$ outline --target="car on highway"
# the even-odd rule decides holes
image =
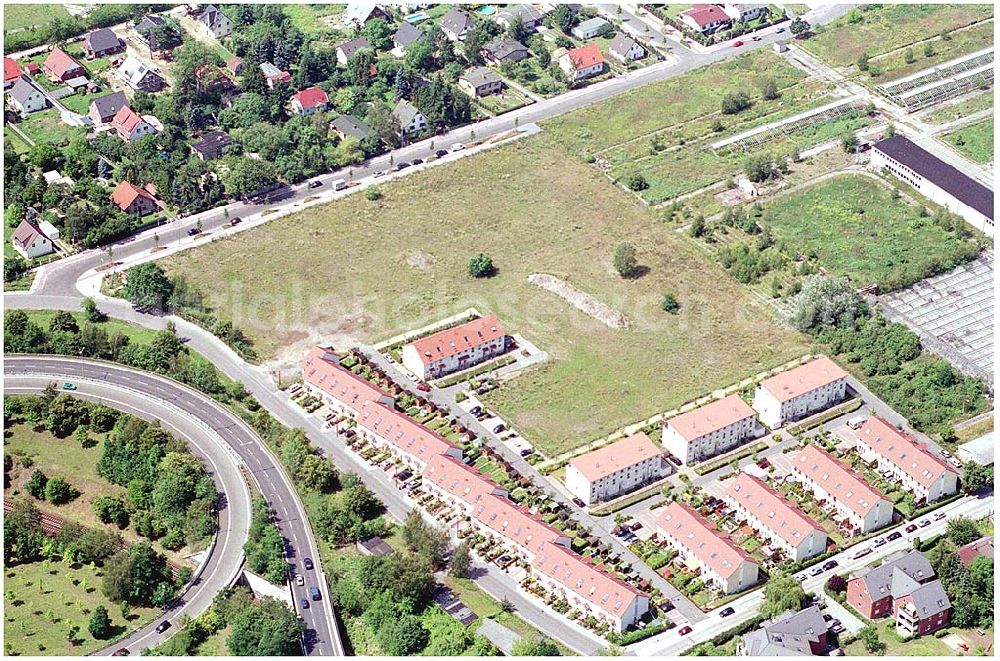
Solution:
[[[157,633],[162,633],[171,627],[171,623],[167,620],[163,620],[157,625],[155,629]]]
[[[62,389],[66,390],[71,391],[77,390],[77,386],[74,384],[69,382],[66,382],[62,384]]]
[[[229,221],[231,225],[237,225],[241,223],[242,219],[239,217],[234,217]]]
[[[901,538],[902,537],[902,533],[897,530],[889,534],[887,538],[890,541],[894,541]]]
[[[724,618],[734,614],[736,610],[731,606],[725,608],[719,613],[720,617]]]
[[[905,530],[906,533],[911,533],[918,529],[918,525],[916,523],[912,523],[906,527]]]
[[[301,575],[296,575],[295,580],[296,585],[299,586],[303,586],[304,584],[304,577]]]
[[[678,633],[680,636],[684,636],[692,632],[692,630],[693,630],[691,626],[687,625],[679,629]]]
[[[313,562],[310,557],[306,557],[303,561],[303,565],[306,570],[312,570],[314,567]]]
[[[440,149],[434,152],[436,157],[440,158],[444,157],[448,155],[448,151],[446,150]]]
[[[823,565],[823,570],[826,571],[832,570],[838,566],[838,562],[835,560],[830,560]]]
[[[744,42],[742,41],[737,41],[733,43],[733,47],[742,47],[744,44]]]
[[[372,173],[372,177],[374,178],[378,178],[383,176],[387,173],[386,172],[381,170],[377,170]]]
[[[465,145],[459,142],[452,145],[451,144],[450,151],[453,152],[457,152],[465,149]]]
[[[754,35],[752,38],[753,41],[758,42],[756,41],[760,41],[763,39],[758,35]]]
[[[309,590],[310,596],[312,600],[317,601],[321,600],[321,595],[318,587],[312,586]]]
[[[322,186],[323,182],[319,180],[313,180],[309,182],[308,187],[311,189],[317,188]]]
[[[308,599],[304,598],[300,598],[300,602],[299,602],[302,609],[309,609],[310,607],[310,603]]]

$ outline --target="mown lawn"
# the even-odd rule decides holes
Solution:
[[[68,144],[71,139],[79,135],[85,134],[85,130],[80,127],[69,126],[63,122],[58,111],[54,108],[50,108],[43,111],[32,113],[18,123],[18,127],[22,130],[27,137],[36,143],[48,143],[58,146]]]
[[[518,376],[485,398],[545,453],[558,453],[800,355],[807,347],[802,337],[781,327],[710,259],[630,197],[610,187],[602,173],[570,157],[544,135],[382,185],[383,198],[376,203],[357,195],[170,258],[162,262],[171,274],[182,274],[204,292],[218,313],[248,331],[263,358],[297,365],[310,343],[327,342],[340,348],[377,341],[473,307],[497,314],[511,333],[521,333],[549,354],[548,364]],[[612,330],[548,292],[527,283],[528,274],[553,273],[623,313],[633,322],[628,330]],[[613,247],[624,241],[633,242],[646,273],[636,280],[624,280],[611,269]],[[493,278],[476,280],[466,274],[468,258],[482,250],[490,255],[499,271]],[[658,301],[670,290],[682,305],[678,315],[663,314]]]
[[[992,118],[981,122],[975,123],[960,129],[945,136],[945,140],[969,158],[978,163],[985,163],[992,162],[994,157],[994,123]]]
[[[900,278],[902,274],[919,273],[923,264],[948,263],[965,249],[966,241],[936,225],[928,218],[918,217],[918,211],[872,179],[863,175],[845,174],[801,191],[778,198],[766,207],[765,224],[779,241],[784,241],[790,249],[807,255],[815,251],[821,265],[834,274],[848,277],[859,286],[877,282],[883,286]]]
[[[993,10],[990,4],[968,5],[946,4],[873,4],[856,8],[827,26],[820,29],[817,35],[799,44],[832,66],[846,66],[854,64],[863,53],[873,56],[888,52],[966,25],[992,17]]]
[[[991,89],[956,103],[942,107],[922,117],[924,122],[936,124],[941,124],[956,120],[994,107],[993,91]]]
[[[127,623],[118,606],[108,601],[102,594],[102,569],[88,566],[71,565],[60,562],[39,561],[34,563],[4,567],[4,589],[7,594],[4,601],[4,656],[24,656],[51,655],[80,656],[95,652],[109,645],[109,641],[95,640],[86,629],[93,609],[98,605],[104,605],[108,611],[117,637],[150,621],[161,613],[157,609],[132,607]],[[79,627],[73,645],[67,638],[72,626]]]
[[[902,638],[896,633],[894,623],[890,618],[875,623],[880,639],[887,647],[884,653],[886,657],[909,656],[935,656],[940,657],[955,656],[955,652],[943,642],[932,635],[924,636],[904,642]],[[863,642],[859,640],[852,643],[844,648],[846,656],[872,656],[865,647]]]
[[[4,30],[8,32],[13,30],[30,28],[38,26],[44,26],[56,18],[69,19],[70,15],[62,4],[9,4],[4,6]]]

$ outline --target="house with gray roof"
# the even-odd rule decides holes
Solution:
[[[114,93],[93,99],[89,105],[88,116],[93,120],[95,124],[102,124],[109,123],[121,108],[129,104],[125,93],[120,91]]]
[[[22,116],[44,109],[46,106],[46,97],[42,92],[29,78],[21,76],[14,84],[9,91],[8,100],[8,105]]]
[[[922,553],[915,550],[890,556],[885,563],[877,567],[860,569],[848,581],[847,602],[869,620],[891,615],[895,619],[897,630],[905,636],[930,634],[948,624],[950,604],[942,586],[928,560]]]
[[[495,18],[496,22],[506,28],[508,28],[519,18],[527,28],[534,29],[543,22],[544,15],[538,7],[528,4],[518,4],[514,5],[509,5],[497,13]]]
[[[475,67],[465,72],[459,76],[458,81],[459,88],[475,99],[490,95],[499,93],[503,87],[503,78],[493,70],[486,67]]]
[[[581,22],[571,30],[572,35],[582,40],[587,40],[604,34],[610,31],[612,27],[608,21],[600,17],[596,17]]]
[[[509,62],[511,63],[520,61],[530,56],[530,50],[519,42],[509,38],[501,38],[490,41],[483,45],[482,50],[483,55],[487,62],[497,67]]]
[[[646,49],[636,41],[625,33],[620,31],[612,39],[608,47],[608,53],[620,62],[626,64],[644,58],[647,53]]]
[[[403,21],[397,30],[392,36],[393,46],[398,49],[403,50],[415,42],[425,38],[425,34],[420,29],[405,21]]]
[[[87,34],[84,38],[82,45],[83,52],[88,59],[94,59],[120,52],[125,50],[125,42],[117,36],[115,32],[108,28],[101,28]]]
[[[346,65],[351,57],[361,50],[372,48],[366,37],[356,37],[341,44],[336,50],[336,55],[338,63],[342,65]]]
[[[342,16],[344,24],[356,27],[362,27],[370,21],[379,18],[388,21],[392,20],[391,12],[388,8],[373,2],[353,2],[348,4],[345,11]]]
[[[360,141],[372,134],[372,130],[369,126],[359,119],[351,115],[343,114],[337,117],[330,122],[329,127],[342,139],[352,138]]]
[[[475,27],[472,19],[466,11],[457,7],[452,7],[442,18],[440,22],[440,28],[449,39],[456,42],[464,39],[467,32]]]
[[[418,133],[424,130],[428,127],[428,121],[425,115],[415,106],[409,100],[401,99],[396,105],[393,110],[393,115],[399,122],[402,136]]]
[[[737,656],[804,656],[825,654],[827,647],[828,627],[818,606],[814,605],[797,612],[789,611],[769,621],[762,623],[758,629],[744,635],[737,644]]]
[[[198,21],[203,33],[207,36],[216,39],[221,39],[227,37],[232,33],[233,25],[233,21],[216,7],[213,5],[209,5],[203,9]]]

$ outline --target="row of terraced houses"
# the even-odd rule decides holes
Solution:
[[[507,491],[466,464],[462,449],[447,439],[395,409],[393,397],[340,364],[341,356],[321,347],[313,347],[303,361],[303,377],[307,391],[340,415],[355,422],[358,435],[375,446],[386,448],[396,457],[422,475],[424,487],[443,501],[465,513],[465,520],[456,527],[470,526],[472,530],[502,543],[527,564],[539,583],[577,608],[608,624],[616,631],[624,631],[649,610],[649,596],[616,577],[610,575],[570,549],[570,540],[559,530],[548,524],[539,516],[509,499]]]

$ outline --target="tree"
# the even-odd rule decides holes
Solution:
[[[856,134],[852,131],[848,130],[842,134],[840,141],[841,146],[844,152],[849,153],[856,153],[858,146],[858,142]]]
[[[40,513],[33,503],[27,499],[18,497],[14,499],[12,509],[4,514],[4,532],[3,537],[5,562],[8,566],[20,562],[30,562],[38,556],[45,536],[40,524]]]
[[[123,296],[135,306],[160,310],[164,310],[167,302],[173,291],[173,285],[160,265],[154,262],[147,262],[130,268],[127,272],[127,281],[123,291]]]
[[[800,292],[792,300],[792,310],[789,320],[794,327],[800,330],[821,330],[825,327],[840,326],[849,326],[856,319],[867,314],[867,305],[847,279],[814,275],[806,279]]]
[[[858,633],[858,637],[863,643],[865,647],[870,653],[879,655],[883,654],[886,648],[886,644],[880,640],[878,633],[874,626],[868,625],[861,629]]]
[[[166,558],[152,549],[147,542],[138,542],[110,557],[104,565],[103,593],[112,603],[126,602],[133,605],[163,605],[172,597],[175,591],[170,571],[166,563]]]
[[[638,263],[635,249],[631,244],[626,242],[618,245],[614,250],[612,264],[621,277],[626,278],[632,278],[638,273]]]
[[[924,57],[927,58],[931,57],[935,54],[933,42],[927,41],[924,46]]]
[[[384,19],[376,18],[367,22],[361,30],[362,35],[366,37],[371,47],[377,51],[385,50],[389,45],[394,31]]]
[[[271,597],[264,597],[256,607],[244,608],[230,619],[230,634],[226,642],[227,648],[232,655],[265,657],[302,655],[301,638],[304,632],[304,623],[288,608],[281,602]]]
[[[109,637],[111,633],[111,620],[105,605],[98,604],[94,609],[88,624],[88,630],[93,638],[103,640]]]
[[[103,523],[114,524],[120,529],[124,529],[128,526],[130,519],[128,511],[121,497],[109,495],[98,495],[92,501],[92,507],[95,513]]]
[[[538,640],[533,640],[529,638],[521,638],[513,645],[511,653],[512,656],[560,656],[558,648],[550,639],[544,637]]]
[[[948,520],[947,524],[946,533],[950,540],[957,546],[963,546],[983,536],[975,521],[963,516],[958,516]]]
[[[478,253],[469,259],[468,270],[469,275],[476,278],[491,277],[495,272],[495,268],[492,259],[484,253]]]
[[[79,492],[74,488],[62,477],[55,477],[48,480],[45,486],[45,499],[53,504],[57,505],[66,503],[73,499]]]
[[[706,226],[704,215],[699,213],[693,220],[689,229],[689,235],[694,238],[700,238],[705,234]]]
[[[758,183],[766,181],[773,176],[773,159],[771,155],[766,153],[749,154],[743,161],[743,169],[747,177],[750,181]]]
[[[962,483],[966,492],[971,493],[976,493],[987,488],[992,488],[993,484],[993,476],[994,470],[992,466],[984,466],[975,462],[969,462],[964,465],[962,475]]]
[[[858,58],[856,63],[859,70],[864,72],[869,70],[869,63],[870,57],[865,51]]]
[[[564,4],[559,4],[550,15],[551,24],[564,32],[568,32],[577,22],[576,12],[570,7]]]
[[[459,578],[468,578],[471,565],[471,555],[468,543],[463,540],[453,551],[450,561],[449,572],[451,576]]]
[[[762,97],[766,100],[773,100],[778,98],[780,94],[777,85],[773,79],[769,78],[765,78],[760,81],[759,86]]]
[[[669,292],[664,294],[661,300],[660,305],[661,309],[666,312],[671,314],[675,314],[679,311],[680,305],[674,294]]]
[[[308,489],[322,493],[332,493],[337,487],[337,475],[331,464],[321,456],[314,454],[310,454],[304,458],[295,474],[300,483]]]
[[[57,436],[64,437],[74,432],[79,426],[88,424],[90,416],[90,405],[86,402],[66,394],[59,394],[47,406],[46,428]]]
[[[43,500],[45,497],[45,488],[49,478],[39,469],[35,469],[25,483],[25,490],[33,497],[38,500]]]
[[[833,573],[827,581],[826,584],[827,589],[836,594],[841,594],[847,591],[847,581],[841,576]]]
[[[623,176],[623,181],[630,190],[637,192],[648,188],[648,183],[644,176],[638,170],[632,169]]]
[[[799,16],[795,17],[790,25],[789,29],[792,34],[798,38],[806,35],[810,32],[811,28],[810,24]]]
[[[771,618],[789,610],[798,611],[805,600],[805,594],[800,582],[788,573],[774,573],[765,585],[764,594],[764,600],[759,613],[766,618]]]
[[[750,107],[751,103],[751,99],[748,93],[744,91],[726,93],[722,98],[720,104],[720,108],[723,114],[736,114]]]
[[[12,282],[18,279],[28,272],[29,268],[28,262],[16,255],[4,258],[4,282]]]
[[[105,315],[101,312],[93,298],[89,297],[85,297],[82,303],[85,317],[88,321],[95,323],[105,320]]]
[[[384,623],[376,632],[376,638],[383,652],[392,656],[403,656],[410,655],[422,649],[427,643],[429,639],[429,633],[422,625],[420,619],[411,614],[404,614],[399,617]]]
[[[408,515],[404,522],[402,530],[402,537],[407,547],[425,559],[434,568],[441,566],[449,544],[448,532],[428,524],[418,510],[413,510]]]

